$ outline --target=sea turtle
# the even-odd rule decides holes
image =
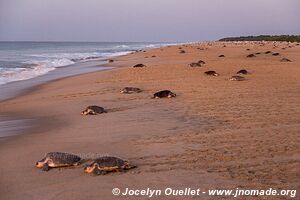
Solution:
[[[115,61],[113,59],[109,59],[108,62],[111,63]]]
[[[291,62],[291,60],[286,58],[283,58],[282,57],[281,62]]]
[[[90,106],[88,106],[85,110],[81,112],[81,115],[95,115],[99,114],[106,113],[105,109],[102,107],[94,105]]]
[[[223,55],[219,55],[218,57],[225,57],[225,55],[221,54]]]
[[[201,64],[197,62],[198,63],[194,62],[192,63],[190,63],[189,66],[192,67],[201,67]]]
[[[87,173],[92,173],[96,175],[102,175],[106,174],[110,172],[121,172],[129,169],[137,167],[133,165],[132,165],[127,161],[116,157],[106,156],[102,157],[100,157],[93,160],[92,163],[85,167],[84,170]]]
[[[142,64],[137,64],[132,67],[137,68],[146,67],[146,65]]]
[[[153,96],[152,98],[167,98],[165,97],[169,98],[176,97],[176,96],[177,95],[169,90],[161,90],[163,91],[156,92]]]
[[[245,79],[245,78],[241,76],[235,76],[237,75],[233,76],[228,80],[233,81],[244,81]]]
[[[254,54],[250,54],[246,56],[249,58],[256,57]]]
[[[139,93],[143,91],[139,88],[131,87],[126,87],[124,88],[119,92],[122,93],[128,94],[135,93]]]
[[[236,73],[239,74],[244,74],[245,75],[250,73],[246,70],[244,69],[240,70]]]
[[[187,52],[184,50],[182,50],[178,53],[181,53],[182,54]]]
[[[202,60],[199,60],[198,63],[201,64],[206,64],[206,62]]]
[[[49,152],[51,153],[47,153],[45,157],[41,160],[36,163],[36,167],[38,168],[42,168],[44,170],[42,171],[47,171],[51,168],[64,167],[71,166],[75,166],[80,164],[81,159],[79,156],[67,153],[59,152]]]
[[[219,76],[219,74],[214,71],[207,71],[203,73],[207,74],[205,75],[214,76]]]

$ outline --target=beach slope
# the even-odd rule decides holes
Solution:
[[[300,133],[300,64],[300,45],[284,43],[243,42],[237,43],[214,42],[209,43],[174,46],[142,51],[118,58],[107,66],[115,67],[111,70],[86,74],[68,78],[42,85],[27,94],[0,104],[0,112],[11,117],[15,116],[34,120],[36,126],[27,133],[0,141],[0,199],[46,200],[59,199],[115,199],[111,192],[113,188],[120,188],[122,192],[127,188],[134,189],[194,188],[204,190],[220,188],[291,189],[299,189],[300,185]],[[83,166],[52,170],[45,172],[35,168],[35,163],[50,151],[60,151],[74,153],[86,158],[93,158],[103,155],[111,155],[130,160],[138,167],[125,173],[118,173],[95,177],[84,173]],[[81,116],[80,112],[88,105],[98,105],[107,109],[108,113],[94,116]],[[176,98],[152,99],[153,92],[168,89],[177,94]],[[239,69],[247,69],[251,74],[245,75],[246,81],[228,81]],[[142,88],[143,92],[135,94],[120,94],[120,89],[127,86]],[[213,70],[221,75],[215,77],[204,75],[207,70]],[[190,67],[189,64],[201,60],[206,62],[200,67]],[[177,199],[171,196],[167,197],[162,195],[155,199]],[[132,65],[143,63],[147,67],[133,68]],[[216,199],[203,194],[200,199]],[[281,58],[288,58],[293,62],[281,62]],[[246,57],[253,53],[255,57]],[[189,196],[183,199],[193,199]],[[264,53],[271,50],[270,54]]]

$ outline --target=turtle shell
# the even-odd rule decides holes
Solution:
[[[240,76],[233,76],[229,79],[232,81],[243,81],[246,79],[244,77]]]
[[[120,169],[124,169],[129,167],[129,162],[116,157],[106,156],[103,157],[101,157],[94,160],[93,164],[98,164],[98,169],[102,170],[104,169],[115,168]]]
[[[89,106],[85,109],[87,110],[91,110],[95,112],[95,113],[99,113],[100,114],[106,111],[105,110],[103,107],[102,107],[94,105],[90,106]]]
[[[176,94],[172,92],[169,90],[161,90],[163,91],[156,92],[153,96],[153,98],[159,98],[172,97],[176,97]]]
[[[46,157],[47,158],[51,159],[54,162],[52,163],[56,163],[63,164],[72,165],[79,162],[82,159],[79,156],[72,154],[60,152],[51,152],[47,154]]]

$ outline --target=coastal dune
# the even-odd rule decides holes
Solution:
[[[16,116],[34,120],[33,128],[23,134],[0,141],[0,199],[66,199],[114,199],[111,190],[118,187],[124,192],[126,187],[132,189],[191,188],[204,190],[222,188],[226,189],[245,188],[266,189],[270,188],[283,189],[299,189],[300,185],[300,146],[300,83],[300,46],[295,44],[266,42],[215,42],[172,46],[142,51],[114,58],[114,62],[105,65],[114,69],[66,78],[41,85],[26,94],[4,102],[0,103],[0,113],[11,117]],[[50,151],[60,151],[74,153],[86,158],[93,158],[104,155],[111,155],[127,159],[138,167],[125,173],[117,173],[94,177],[84,173],[82,166],[52,170],[45,172],[35,168],[35,163]],[[80,112],[88,105],[98,105],[107,109],[108,113],[94,116],[81,116]],[[154,92],[169,89],[177,94],[176,98],[158,99],[151,99]],[[246,69],[250,72],[245,81],[228,81],[239,69]],[[128,86],[142,88],[143,92],[135,94],[120,94],[120,89]],[[221,75],[216,77],[206,76],[204,71],[214,70]],[[207,63],[199,67],[190,67],[189,64],[201,60]],[[217,199],[203,194],[200,199]],[[140,68],[131,67],[140,63],[147,66]],[[281,58],[288,58],[293,62],[281,62]],[[276,52],[280,55],[265,54],[266,51]],[[246,56],[252,53],[257,55],[253,59]],[[158,196],[157,199],[166,199],[166,196]],[[179,47],[185,51],[181,54]],[[149,197],[138,197],[145,200]],[[193,199],[189,196],[184,199]]]

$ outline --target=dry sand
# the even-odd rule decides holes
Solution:
[[[167,187],[182,188],[187,187],[204,189],[229,188],[251,188],[262,189],[267,188],[298,189],[299,193],[300,181],[300,46],[293,45],[289,48],[287,43],[278,43],[276,48],[271,42],[264,45],[260,43],[226,43],[226,47],[221,43],[182,45],[186,53],[180,55],[178,46],[167,47],[140,52],[117,58],[109,66],[119,67],[112,70],[87,74],[60,80],[43,85],[27,94],[0,104],[0,112],[14,116],[37,119],[38,126],[28,133],[10,138],[0,142],[0,200],[17,199],[32,200],[73,199],[118,199],[111,194],[111,189],[117,187],[123,190],[127,187],[134,189],[142,189],[146,188],[163,189]],[[112,155],[127,159],[139,167],[127,172],[95,177],[83,173],[82,167],[54,169],[44,173],[33,165],[49,151],[60,151],[76,153],[85,156]],[[79,114],[86,106],[94,104],[105,107],[110,111],[106,114],[84,117]],[[177,97],[170,99],[150,99],[153,93],[163,89],[169,89],[177,93]],[[250,71],[251,75],[246,75],[246,81],[236,82],[227,80],[238,71],[245,68]],[[125,86],[139,87],[145,90],[141,93],[127,95],[118,93]],[[203,67],[191,68],[188,64],[203,59],[206,63]],[[203,74],[206,70],[216,70],[221,76],[210,77]],[[280,53],[279,57],[262,53],[268,50]],[[131,68],[139,62],[148,66],[143,68]],[[262,52],[254,58],[246,58],[247,54]],[[293,62],[279,62],[284,57],[288,58]],[[203,195],[200,199],[218,199]],[[144,196],[131,199],[149,199]],[[191,197],[181,197],[177,199],[194,199]],[[166,199],[165,195],[154,199]],[[225,58],[219,58],[219,54],[224,54]]]

